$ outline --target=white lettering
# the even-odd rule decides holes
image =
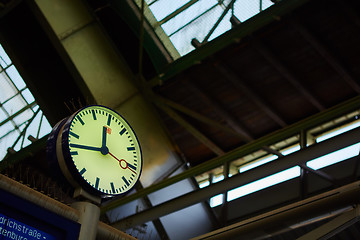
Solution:
[[[0,224],[5,224],[7,219],[5,218],[3,217],[5,216],[1,216],[0,219]]]
[[[43,237],[42,232],[38,230],[26,225],[22,223],[7,217],[8,216],[2,216],[2,214],[0,214],[0,239],[1,239],[6,236],[6,239],[19,240],[28,240],[28,237],[30,237],[30,239],[35,239],[39,240],[43,239]],[[27,237],[24,237],[25,234]]]
[[[11,239],[18,239],[17,236],[17,234],[13,232],[11,232],[11,237],[10,235]]]

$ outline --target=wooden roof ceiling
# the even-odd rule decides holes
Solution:
[[[239,146],[308,117],[354,97],[359,93],[360,63],[360,32],[359,3],[355,1],[325,1],[319,0],[309,2],[291,13],[282,17],[265,27],[215,53],[177,75],[155,89],[155,93],[173,102],[232,129],[236,134],[230,133],[196,120],[196,116],[186,115],[175,111],[177,116],[168,117],[172,113],[165,114],[162,108],[161,116],[170,134],[191,165],[196,165]],[[236,27],[233,31],[241,30],[241,24]],[[197,130],[195,134],[186,124]],[[193,136],[200,133],[201,137]]]

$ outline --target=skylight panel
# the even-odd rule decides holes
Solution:
[[[221,205],[223,202],[223,194],[218,194],[220,195],[217,195],[213,197],[210,199],[210,203],[209,203],[211,207],[215,207]]]
[[[186,9],[163,24],[162,26],[165,32],[166,33],[170,36],[174,35],[175,34],[182,29],[192,24],[194,26],[193,22],[200,18],[209,11],[217,6],[218,6],[217,2],[211,1],[206,1],[202,0],[195,3]]]
[[[300,145],[295,145],[297,146],[294,146],[280,152],[285,156],[286,155],[288,155],[295,152],[300,150]]]
[[[347,126],[340,128],[339,130],[333,131],[329,133],[323,135],[317,138],[316,140],[318,143],[333,137],[339,135],[343,133],[351,130],[360,126],[360,121],[356,121],[356,122]]]
[[[6,70],[6,74],[8,75],[12,82],[16,87],[16,88],[20,90],[26,87],[26,85],[25,83],[18,72],[14,65],[10,65]]]
[[[220,16],[223,12],[223,8],[215,1],[200,0],[176,16],[172,19],[162,25],[164,30],[168,35],[170,39],[174,45],[181,55],[184,55],[189,52],[195,48],[191,45],[191,41],[194,37],[200,41],[202,41],[207,34]]]
[[[359,155],[360,145],[360,143],[358,143],[342,149],[325,155],[321,157],[314,159],[308,162],[307,161],[307,166],[311,167],[312,169],[316,170],[335,164],[348,159]]]
[[[243,22],[255,15],[259,13],[260,9],[260,1],[241,1],[237,0],[239,1],[235,1],[234,6],[234,15],[242,22]]]
[[[250,183],[228,191],[227,201],[231,201],[248,195],[286,181],[299,177],[301,167],[296,166],[277,173],[260,179]],[[354,129],[360,127],[360,121],[358,115],[358,111],[350,113],[337,119],[332,120],[329,129],[329,122],[315,128],[319,132],[324,131],[324,125],[328,126],[326,131],[317,137],[315,141],[318,143],[346,132]],[[310,159],[306,163],[307,167],[317,170],[348,160],[352,159],[355,157],[359,156],[360,148],[360,143],[357,143],[350,146],[345,147],[339,150],[331,152],[315,159]],[[253,153],[252,156],[255,160],[253,162],[243,165],[238,168],[239,174],[278,159],[278,156],[269,154],[262,157]],[[301,150],[299,143],[291,143],[290,139],[287,139],[281,142],[286,142],[285,147],[283,145],[280,151],[284,156]],[[224,194],[218,194],[211,197],[209,203],[211,207],[215,207],[221,205],[224,199]],[[206,187],[210,185],[210,181],[206,180],[199,184],[200,188]],[[212,179],[212,183],[220,181],[224,179],[223,174],[218,177]],[[343,124],[339,125],[340,119],[342,118]]]
[[[36,139],[44,136],[51,131],[51,127],[36,103],[34,98],[24,81],[1,45],[0,46],[0,161],[7,155],[8,149],[12,149],[12,151],[18,151],[22,148],[31,144],[30,136]]]
[[[149,6],[155,17],[158,21],[160,21],[167,16],[179,8],[186,4],[190,0],[178,0],[174,1],[164,0],[160,0],[156,1],[152,1],[149,5]]]
[[[1,68],[0,71],[1,71],[0,76],[0,102],[2,102],[2,103],[9,99],[17,93],[15,86],[12,83],[5,71]]]
[[[239,171],[241,173],[249,170],[262,165],[272,161],[279,158],[277,157],[279,156],[274,155],[270,155],[272,156],[266,157],[263,159],[256,161],[253,163],[252,163],[240,168]]]
[[[6,67],[11,65],[11,61],[10,59],[3,48],[2,47],[0,44],[0,64],[2,68],[6,68]]]
[[[159,25],[161,26],[168,37],[181,56],[185,55],[195,49],[191,43],[192,39],[196,39],[200,42],[209,41],[221,35],[232,28],[230,21],[231,16],[235,16],[241,23],[245,21],[274,4],[269,0],[184,0],[175,1],[171,0],[147,0],[148,7],[152,12]],[[135,0],[139,5],[139,1]],[[228,5],[232,3],[233,1],[233,5]]]
[[[296,166],[280,172],[261,179],[248,184],[242,186],[229,191],[228,194],[228,201],[232,201],[233,200],[250,194],[275,185],[292,179],[300,176],[300,166]]]

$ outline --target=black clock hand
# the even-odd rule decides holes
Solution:
[[[106,147],[106,141],[107,129],[104,125],[103,127],[102,138],[102,148]]]
[[[113,154],[109,152],[110,155],[118,161],[120,166],[122,169],[126,169],[126,168],[133,172],[135,174],[137,173],[133,170],[136,169],[135,166],[132,165],[127,163],[127,161],[123,159],[120,159],[120,160],[113,155]],[[126,166],[123,166],[124,164]],[[131,167],[131,168],[129,167],[130,165]],[[123,165],[122,164],[123,161]]]
[[[102,139],[101,153],[104,155],[108,154],[109,152],[109,151],[106,145],[106,139],[107,131],[107,127],[105,126],[103,126]]]
[[[100,153],[102,148],[95,147],[84,145],[77,144],[71,143],[68,145],[71,147],[82,149],[96,151],[100,151]]]

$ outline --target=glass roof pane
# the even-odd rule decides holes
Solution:
[[[175,0],[177,1],[171,0],[159,0],[150,5],[150,8],[154,15],[157,20],[159,21],[166,17],[166,16],[170,14],[176,10],[181,7],[188,2],[190,1],[188,0]]]
[[[0,145],[2,145],[2,141],[4,136],[9,132],[15,129],[14,126],[10,120],[9,122],[7,122],[1,126],[0,131],[0,143],[1,143]]]
[[[174,16],[169,20],[161,25],[164,31],[167,35],[178,52],[182,56],[195,49],[191,44],[191,40],[195,38],[201,42],[213,27],[223,12],[231,1],[232,0],[181,0],[177,1],[167,0],[147,0],[148,6],[157,20],[160,21],[169,16],[187,3],[194,2],[191,6]],[[214,27],[214,31],[207,40],[209,41],[221,35],[225,32],[231,29],[230,18],[232,14],[238,18],[242,22],[243,22],[264,10],[274,4],[271,0],[234,0],[233,10],[230,8],[228,12],[215,29]],[[214,12],[212,8],[217,8]],[[207,13],[211,11],[211,15]]]
[[[40,138],[44,136],[49,133],[52,129],[52,128],[48,121],[44,116],[41,123],[41,128],[39,134],[38,138],[39,137]],[[40,113],[42,114],[41,110]]]
[[[203,40],[217,20],[223,12],[223,8],[218,5],[207,12],[199,18],[194,21],[170,37],[170,38],[174,45],[178,50],[181,55],[184,55],[194,49],[194,48],[190,43],[192,39],[196,37],[200,42]],[[188,42],[189,44],[183,44]]]
[[[225,16],[223,20],[224,21],[221,21],[217,28],[215,30],[210,37],[208,41],[210,41],[215,38],[221,35],[227,31],[231,29],[232,26],[230,21],[231,15],[231,11],[229,11]]]
[[[162,25],[163,28],[166,34],[171,35],[180,28],[192,21],[199,16],[209,9],[217,5],[217,2],[212,1],[200,0],[167,22]],[[196,36],[195,34],[193,37]]]
[[[306,165],[315,170],[317,170],[328,166],[348,159],[359,155],[359,151],[360,145],[359,143],[352,145],[342,149],[330,153],[312,160],[307,162]]]
[[[16,94],[17,94],[17,90],[14,85],[5,73],[6,72],[1,72],[0,75],[0,102],[2,103],[4,102]]]
[[[14,150],[17,151],[21,150],[22,147],[26,147],[26,144],[25,146],[22,140],[24,137],[22,136],[19,140],[14,147]],[[26,123],[24,123],[19,127],[19,131],[17,132],[20,132],[16,135],[17,137],[18,138],[25,128],[26,127]],[[11,144],[15,144],[13,143],[18,139],[16,139],[12,142],[11,143]]]
[[[269,7],[273,5],[274,3],[269,0],[262,0],[262,10],[264,10]]]
[[[32,143],[27,138],[30,134],[34,137],[43,137],[51,131],[51,127],[46,118],[47,117],[42,117],[42,111],[35,119],[35,121],[30,121],[34,115],[34,109],[39,109],[38,105],[36,105],[34,97],[26,86],[24,81],[4,50],[0,44],[0,63],[2,67],[0,70],[0,161],[7,155],[7,149],[14,146],[15,152]],[[19,138],[20,134],[26,129],[25,136]],[[27,124],[30,124],[28,128],[26,130]]]
[[[3,106],[5,110],[8,114],[12,115],[16,113],[23,108],[27,106],[27,104],[25,100],[24,100],[20,94],[17,95],[5,103],[4,102]]]
[[[40,111],[39,111],[33,120],[30,124],[26,131],[25,137],[27,138],[24,141],[24,146],[25,144],[27,145],[31,144],[31,141],[27,139],[30,135],[36,138],[37,137],[38,129],[40,128],[38,128],[40,124],[41,118],[42,115]]]
[[[35,113],[39,108],[39,107],[40,106],[36,105],[32,108]]]
[[[185,40],[190,42],[192,40],[193,36],[193,32],[185,31],[184,32],[185,35],[181,35],[183,31],[181,31],[176,34],[170,37],[170,39],[180,54],[181,55],[185,55],[185,54],[190,52],[195,49],[191,44],[183,44],[183,40],[185,39]],[[187,33],[189,34],[186,34]]]
[[[28,109],[26,110],[14,118],[13,120],[15,123],[15,124],[19,126],[20,125],[30,119],[34,114],[32,110]]]
[[[10,59],[2,47],[0,43],[0,63],[3,68],[4,68],[11,64],[11,60]]]
[[[17,151],[21,150],[22,140],[18,141],[17,144],[12,148],[16,151]],[[18,133],[17,135],[13,134],[17,137],[12,140],[14,141],[9,141],[9,143],[12,143],[16,141],[16,139],[19,135]]]
[[[260,9],[259,1],[235,1],[234,6],[234,13],[237,18],[242,22],[243,22],[255,15],[259,13]]]
[[[8,116],[7,116],[3,110],[3,109],[0,108],[0,123],[1,123],[5,120],[6,120]]]
[[[300,176],[300,166],[296,166],[283,171],[282,171],[266,177],[242,186],[229,191],[228,194],[228,201],[232,201],[233,200],[241,197],[258,191],[269,187],[280,183]]]
[[[35,101],[35,100],[32,94],[31,93],[28,89],[24,89],[26,90],[22,91],[22,93],[21,93],[24,98],[29,104]]]
[[[14,65],[13,65],[6,69],[6,71],[8,75],[11,79],[17,88],[18,89],[20,90],[26,87],[25,83],[19,74],[17,70]]]

